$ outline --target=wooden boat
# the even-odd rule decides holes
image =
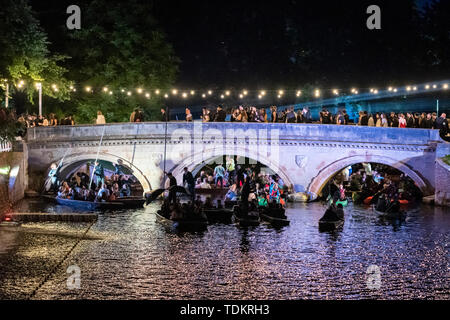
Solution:
[[[116,202],[123,203],[124,207],[129,208],[142,208],[146,200],[147,199],[145,199],[141,197],[132,196],[128,197],[120,197],[113,201],[111,202],[114,203]]]
[[[375,210],[377,213],[379,218],[389,220],[403,220],[405,219],[407,215],[406,212],[401,210],[396,212],[385,212],[379,211],[375,209]]]
[[[233,210],[231,209],[223,208],[217,209],[219,208],[213,208],[209,209],[203,209],[203,212],[206,216],[209,222],[225,222],[223,223],[231,222],[233,214]]]
[[[344,222],[344,220],[327,221],[328,220],[319,220],[319,230],[324,231],[331,231],[335,230],[340,227],[343,226]]]
[[[167,227],[174,229],[181,230],[202,230],[207,228],[207,220],[199,218],[200,219],[186,219],[172,220],[162,215],[161,210],[158,210],[155,214],[157,218],[158,221]]]
[[[260,223],[260,217],[258,212],[256,211],[250,211],[246,214],[242,213],[239,206],[237,204],[233,209],[233,217],[234,221],[242,227],[254,226],[258,226]]]
[[[290,222],[287,218],[285,214],[285,210],[286,209],[282,208],[281,208],[259,207],[259,212],[261,219],[273,225],[274,226],[285,226],[290,224]]]
[[[64,206],[69,206],[76,209],[83,210],[116,210],[134,208],[138,208],[143,207],[146,199],[139,197],[122,197],[110,202],[97,201],[97,202],[77,200],[59,198],[52,196],[48,195],[44,195],[43,197]]]
[[[66,199],[60,198],[54,197],[56,198],[53,198],[55,202],[61,205],[68,206],[69,206],[76,209],[85,210],[116,210],[125,208],[125,207],[124,203],[120,202],[100,202],[102,201],[96,202],[86,201]]]

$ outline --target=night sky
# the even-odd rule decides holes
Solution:
[[[429,50],[430,44],[423,41],[424,25],[418,22],[412,11],[414,4],[422,8],[431,1],[402,0],[398,1],[367,1],[363,0],[333,1],[181,1],[155,1],[152,14],[158,21],[181,61],[179,75],[176,85],[181,88],[232,88],[293,87],[306,84],[333,87],[384,85],[388,83],[400,85],[409,82],[420,82],[444,79],[450,74],[449,62],[442,62],[433,68],[435,54]],[[74,1],[35,1],[31,3],[56,50],[64,39],[58,31],[66,22],[65,8]],[[366,26],[366,9],[372,3],[381,7],[382,30],[368,30]],[[440,9],[440,33],[449,35],[450,26],[441,17],[450,17],[449,0]],[[77,1],[83,11],[85,1]],[[450,44],[442,44],[444,50]]]

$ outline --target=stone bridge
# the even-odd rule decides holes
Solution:
[[[435,161],[439,153],[449,153],[449,144],[440,139],[437,130],[305,124],[217,123],[185,122],[124,123],[101,125],[43,127],[29,129],[24,146],[27,150],[29,186],[36,190],[40,189],[51,164],[64,158],[62,172],[66,176],[88,160],[98,159],[117,163],[119,158],[128,166],[133,169],[135,177],[140,181],[145,191],[160,188],[163,184],[164,153],[166,156],[166,171],[172,171],[180,184],[183,168],[187,167],[194,172],[198,171],[203,163],[224,155],[238,155],[258,161],[275,171],[288,185],[292,185],[297,192],[310,192],[313,198],[319,195],[326,182],[339,171],[350,165],[363,162],[371,162],[384,164],[397,168],[412,178],[425,195],[433,194],[435,186]],[[103,134],[103,142],[99,144]]]

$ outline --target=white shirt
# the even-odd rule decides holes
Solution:
[[[106,124],[106,121],[104,115],[97,115],[96,124]]]

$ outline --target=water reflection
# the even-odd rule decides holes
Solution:
[[[138,210],[102,213],[88,234],[89,238],[81,242],[57,271],[37,293],[34,299],[292,299],[430,298],[449,299],[448,273],[449,213],[446,209],[422,206],[408,211],[408,218],[400,223],[380,220],[370,208],[349,206],[346,210],[344,226],[340,229],[330,232],[318,232],[318,221],[326,208],[320,203],[289,205],[287,212],[291,225],[281,228],[273,228],[265,224],[249,228],[239,228],[233,224],[211,224],[205,232],[174,232],[159,224],[154,214],[157,204]],[[88,224],[52,223],[26,224],[18,231],[0,229],[0,298],[25,298],[55,265],[60,262],[86,228]],[[22,202],[17,209],[21,211],[72,212],[70,209],[34,200]],[[82,288],[73,292],[65,287],[67,266],[77,264],[82,270]],[[380,266],[383,286],[378,290],[368,290],[366,283],[366,269],[372,264]]]

